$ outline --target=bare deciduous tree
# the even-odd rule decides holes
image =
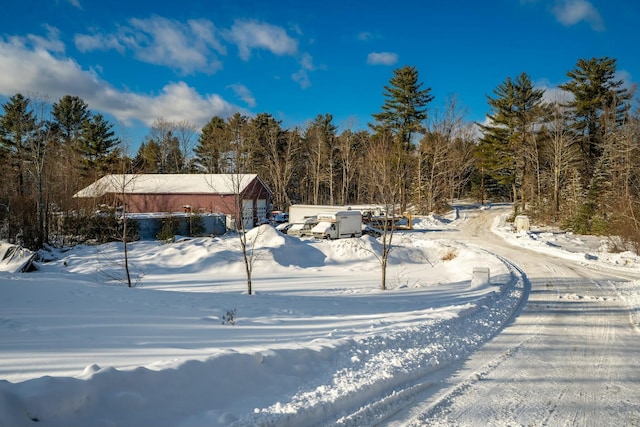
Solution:
[[[434,211],[445,205],[446,199],[452,199],[469,178],[473,162],[473,130],[470,124],[465,122],[463,109],[459,106],[456,97],[450,97],[442,110],[436,108],[430,119],[427,132],[420,142],[419,158],[417,204],[420,210],[426,213]]]
[[[569,112],[565,106],[559,101],[555,101],[549,104],[549,116],[546,123],[546,137],[543,144],[542,155],[545,161],[547,173],[550,175],[552,207],[552,217],[556,222],[559,218],[561,203],[561,191],[569,179],[569,171],[571,166],[575,164],[579,157],[579,153],[576,147],[577,136],[571,129]]]
[[[161,117],[155,120],[151,128],[148,138],[150,142],[152,141],[158,146],[159,150],[158,163],[157,168],[160,173],[176,173],[180,171],[183,165],[183,158],[178,139],[176,135],[177,126],[175,122],[166,120]]]
[[[341,174],[341,180],[340,203],[345,206],[348,202],[349,191],[351,187],[351,183],[355,174],[355,168],[357,157],[355,147],[357,143],[357,139],[358,135],[349,130],[347,130],[340,135],[337,139],[336,147]]]
[[[261,255],[261,251],[258,245],[264,230],[264,228],[253,229],[255,225],[254,222],[253,205],[247,207],[243,199],[243,195],[250,195],[257,191],[258,182],[251,179],[253,175],[238,173],[225,174],[223,178],[225,182],[221,183],[211,178],[210,185],[214,191],[229,194],[224,199],[224,207],[227,212],[231,212],[232,220],[238,240],[245,269],[247,284],[247,294],[253,295],[253,276],[254,268]],[[224,191],[219,187],[225,187]]]
[[[291,131],[281,132],[278,127],[277,131],[275,129],[267,135],[266,146],[266,151],[268,159],[270,180],[274,187],[274,204],[281,209],[287,208],[290,204],[290,199],[288,194],[288,190],[295,170],[295,159],[300,147],[300,136],[297,128]]]
[[[185,173],[189,171],[190,167],[189,163],[191,154],[195,146],[198,132],[197,126],[186,120],[183,120],[176,123],[174,134],[178,141],[178,143],[181,153],[182,163],[180,172]]]
[[[396,226],[395,208],[401,204],[403,191],[402,168],[402,160],[404,156],[404,150],[401,144],[393,144],[388,141],[394,137],[389,133],[381,132],[374,136],[371,140],[367,165],[368,177],[377,201],[385,207],[379,222],[379,226],[381,230],[381,235],[378,239],[381,244],[380,253],[373,252],[381,266],[381,290],[387,290],[387,268],[389,256],[393,248],[392,243]]]

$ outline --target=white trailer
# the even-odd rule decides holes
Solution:
[[[362,215],[361,211],[353,210],[345,210],[347,211],[329,212],[322,212],[317,215],[318,223],[311,231],[315,238],[324,239],[334,239],[354,237],[360,237],[362,234]]]
[[[361,211],[361,213],[370,213],[374,216],[379,215],[384,208],[379,205],[347,205],[343,206],[337,205],[312,205],[294,204],[289,207],[289,217],[288,222],[292,224],[303,224],[307,218],[316,216],[320,213],[333,213],[350,210],[357,211]]]
[[[335,212],[347,209],[341,206],[323,205],[310,205],[294,204],[289,207],[289,223],[296,224],[300,224],[304,223],[306,219],[317,216],[320,212]]]

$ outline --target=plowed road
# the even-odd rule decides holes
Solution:
[[[442,377],[413,400],[410,406],[379,424],[388,426],[640,426],[640,332],[631,324],[629,313],[622,298],[617,295],[615,282],[640,279],[617,271],[595,270],[569,261],[511,246],[490,231],[495,212],[473,212],[464,221],[456,238],[447,233],[447,237],[472,243],[510,260],[526,274],[529,289],[527,299],[512,321],[494,338],[462,364],[438,375]]]

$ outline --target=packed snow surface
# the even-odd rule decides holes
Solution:
[[[57,252],[37,272],[21,274],[0,273],[0,426],[268,426],[367,425],[425,387],[425,379],[444,368],[465,359],[502,330],[527,300],[528,286],[518,267],[506,259],[471,243],[446,238],[447,231],[454,231],[466,218],[454,211],[445,217],[414,218],[412,230],[401,230],[395,234],[387,272],[387,290],[381,290],[380,240],[372,237],[326,241],[289,237],[266,225],[252,230],[247,237],[254,245],[252,296],[247,294],[247,280],[237,235],[179,240],[175,243],[139,242],[128,245],[134,288],[123,286],[122,246],[118,244],[79,247]],[[588,263],[605,263],[637,271],[639,259],[630,253],[609,254],[604,248],[606,242],[563,233],[537,232],[515,234],[504,224],[496,214],[493,230],[512,243]],[[619,287],[632,309],[639,306],[637,281]],[[475,267],[490,268],[490,282],[472,280]]]

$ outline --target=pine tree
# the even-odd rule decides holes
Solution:
[[[71,145],[79,141],[86,121],[90,120],[91,114],[86,103],[80,98],[76,96],[66,95],[57,102],[52,105],[52,114],[57,128],[60,134],[62,139],[67,145]]]
[[[400,199],[401,211],[405,210],[409,200],[413,177],[417,166],[414,155],[415,148],[413,139],[414,135],[424,133],[423,123],[427,116],[427,104],[433,100],[430,88],[422,89],[423,83],[419,81],[418,71],[415,67],[405,66],[393,71],[393,77],[389,80],[389,85],[385,85],[383,94],[385,98],[381,112],[372,115],[376,123],[368,125],[378,134],[389,132],[395,137],[389,143],[396,145],[394,152],[398,155],[395,161],[402,165],[400,179],[402,183],[402,189]]]
[[[604,115],[608,112],[613,112],[615,119],[614,124],[619,125],[623,121],[626,113],[629,109],[630,92],[623,87],[623,81],[615,78],[617,60],[606,57],[602,58],[579,59],[575,69],[566,74],[572,80],[558,87],[573,94],[573,100],[567,104],[572,111],[574,118],[574,129],[580,137],[580,144],[585,161],[584,177],[587,183],[603,150],[603,145],[606,132],[614,129],[607,129]]]
[[[96,114],[85,122],[82,131],[82,136],[79,149],[83,159],[83,165],[85,174],[92,172],[97,175],[102,175],[108,171],[111,163],[115,160],[112,155],[119,141],[112,129],[113,125],[104,119],[101,114]]]
[[[135,173],[159,173],[160,171],[159,167],[160,157],[160,148],[154,140],[150,140],[141,144],[133,161],[133,168]]]
[[[385,101],[382,107],[382,112],[372,115],[376,123],[369,125],[373,130],[378,131],[382,128],[390,129],[407,149],[411,148],[413,134],[423,133],[423,122],[427,116],[426,105],[434,99],[430,94],[431,88],[422,89],[422,84],[419,80],[418,70],[414,67],[406,66],[393,71],[393,75],[388,84],[384,86],[384,93]]]
[[[607,180],[603,177],[607,172],[612,143],[616,140],[615,134],[625,121],[629,108],[630,92],[623,87],[623,81],[615,78],[617,60],[607,57],[602,58],[579,59],[575,69],[566,73],[572,80],[559,87],[573,94],[573,100],[566,106],[571,110],[573,117],[573,126],[581,150],[582,160],[581,175],[583,184],[586,188],[586,198],[577,216],[573,219],[574,229],[591,232],[604,232],[598,222],[605,214],[603,207],[607,205],[607,194],[602,189],[602,183]]]
[[[57,102],[53,103],[51,110],[52,122],[52,130],[56,137],[51,149],[52,163],[57,164],[56,179],[61,185],[59,189],[58,201],[63,209],[71,209],[74,203],[72,196],[82,184],[83,166],[83,160],[80,148],[80,142],[85,124],[91,116],[88,106],[82,99],[76,96],[66,95]]]
[[[16,185],[17,193],[21,195],[25,194],[25,172],[24,163],[26,159],[29,142],[33,135],[36,129],[36,121],[32,111],[29,108],[30,100],[19,93],[10,98],[8,102],[3,105],[4,114],[0,118],[0,150],[8,168],[15,172],[12,174],[7,173],[3,184],[7,185],[11,182],[13,177],[17,180]]]
[[[480,125],[483,133],[477,153],[481,165],[485,168],[487,173],[499,183],[511,187],[515,209],[524,209],[527,199],[523,193],[524,182],[531,170],[531,160],[536,160],[537,144],[535,125],[543,118],[544,110],[542,104],[543,90],[535,89],[527,73],[523,73],[514,80],[509,77],[494,90],[495,98],[487,97],[492,113],[487,115],[490,121],[489,125]]]
[[[238,112],[227,119],[227,128],[229,132],[229,151],[224,154],[224,163],[228,173],[247,173],[250,169],[251,147],[249,143],[248,133],[249,129],[248,123],[250,119]]]
[[[247,138],[247,145],[251,147],[248,160],[249,168],[252,172],[258,174],[265,179],[270,187],[273,188],[274,181],[271,179],[274,162],[278,160],[271,155],[270,151],[277,153],[283,134],[280,121],[275,120],[271,114],[267,113],[259,113],[248,121]],[[268,147],[273,147],[273,150]]]
[[[219,174],[223,169],[223,157],[225,152],[229,151],[228,144],[228,129],[224,119],[218,116],[213,116],[202,129],[196,147],[194,148],[195,160],[198,169],[205,172]]]

